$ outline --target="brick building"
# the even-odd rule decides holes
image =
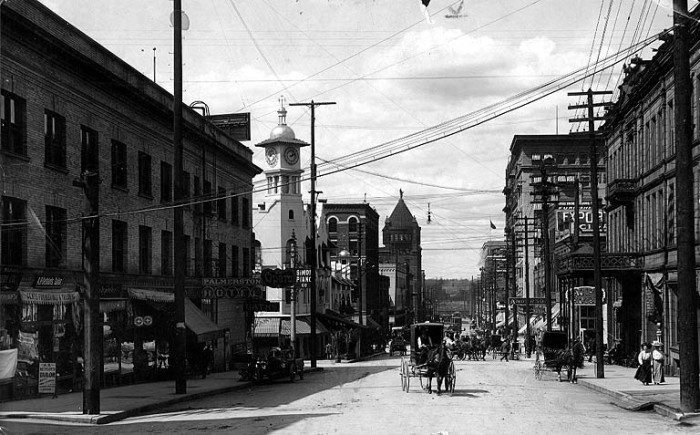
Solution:
[[[2,168],[2,280],[0,328],[5,329],[4,347],[18,348],[22,369],[33,374],[38,361],[57,363],[59,390],[73,388],[80,380],[76,362],[82,357],[82,308],[85,259],[82,254],[83,218],[90,209],[81,185],[96,172],[99,179],[100,305],[105,321],[104,372],[130,373],[131,367],[144,378],[167,366],[166,358],[156,359],[158,353],[166,354],[172,329],[173,249],[173,191],[172,98],[170,94],[35,0],[2,4],[2,111],[1,164]],[[192,347],[206,341],[214,344],[217,363],[222,366],[234,344],[245,343],[245,297],[235,291],[217,300],[211,287],[203,286],[205,278],[250,276],[253,262],[251,208],[252,177],[261,171],[252,162],[252,151],[213,126],[191,109],[183,108],[185,187],[189,202],[185,207],[187,318]]]

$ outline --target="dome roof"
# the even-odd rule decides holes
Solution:
[[[277,126],[273,128],[270,135],[270,139],[295,139],[295,134],[292,128],[286,125],[287,124],[283,124]]]

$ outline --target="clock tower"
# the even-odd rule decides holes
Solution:
[[[264,149],[266,168],[264,172],[267,179],[267,186],[266,199],[274,200],[292,196],[301,198],[301,178],[302,172],[300,158],[300,149],[310,145],[296,138],[293,130],[286,123],[286,116],[287,112],[284,106],[284,97],[280,97],[280,107],[278,111],[279,121],[278,125],[271,131],[270,138],[255,145]]]

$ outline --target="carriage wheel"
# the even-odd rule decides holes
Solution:
[[[454,393],[455,388],[456,384],[456,373],[454,364],[451,360],[450,365],[448,370],[448,374],[447,381],[448,379],[447,391],[450,393]]]
[[[535,372],[535,379],[538,380],[542,380],[543,364],[540,360],[536,360],[534,368]]]
[[[410,385],[410,381],[411,375],[408,368],[408,362],[405,362],[405,392],[408,393],[409,391]]]
[[[402,391],[405,391],[406,378],[406,374],[404,364],[404,360],[402,357],[401,360],[399,370],[401,379],[401,383]]]

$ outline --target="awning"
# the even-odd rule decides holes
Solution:
[[[353,281],[341,276],[338,276],[334,274],[333,273],[332,278],[333,280],[342,285],[345,285],[350,287],[354,287],[356,285]]]
[[[140,300],[158,302],[174,302],[174,293],[151,290],[130,288],[128,290],[129,297]]]
[[[28,303],[44,305],[63,304],[67,304],[80,301],[80,297],[79,293],[75,291],[53,291],[49,290],[39,291],[34,291],[20,290],[19,292],[21,301],[24,303]]]
[[[301,319],[296,319],[296,328],[295,332],[297,336],[302,335],[309,335],[311,331],[309,323],[305,320]],[[286,319],[282,319],[280,330],[280,335],[291,335],[291,320]]]
[[[227,328],[221,328],[204,314],[189,298],[185,298],[185,324],[197,337],[197,342],[205,342],[210,340],[214,340],[225,335]]]
[[[280,323],[281,319],[278,317],[260,317],[255,319],[254,329],[253,332],[253,336],[259,338],[263,338],[278,337],[280,329]]]

